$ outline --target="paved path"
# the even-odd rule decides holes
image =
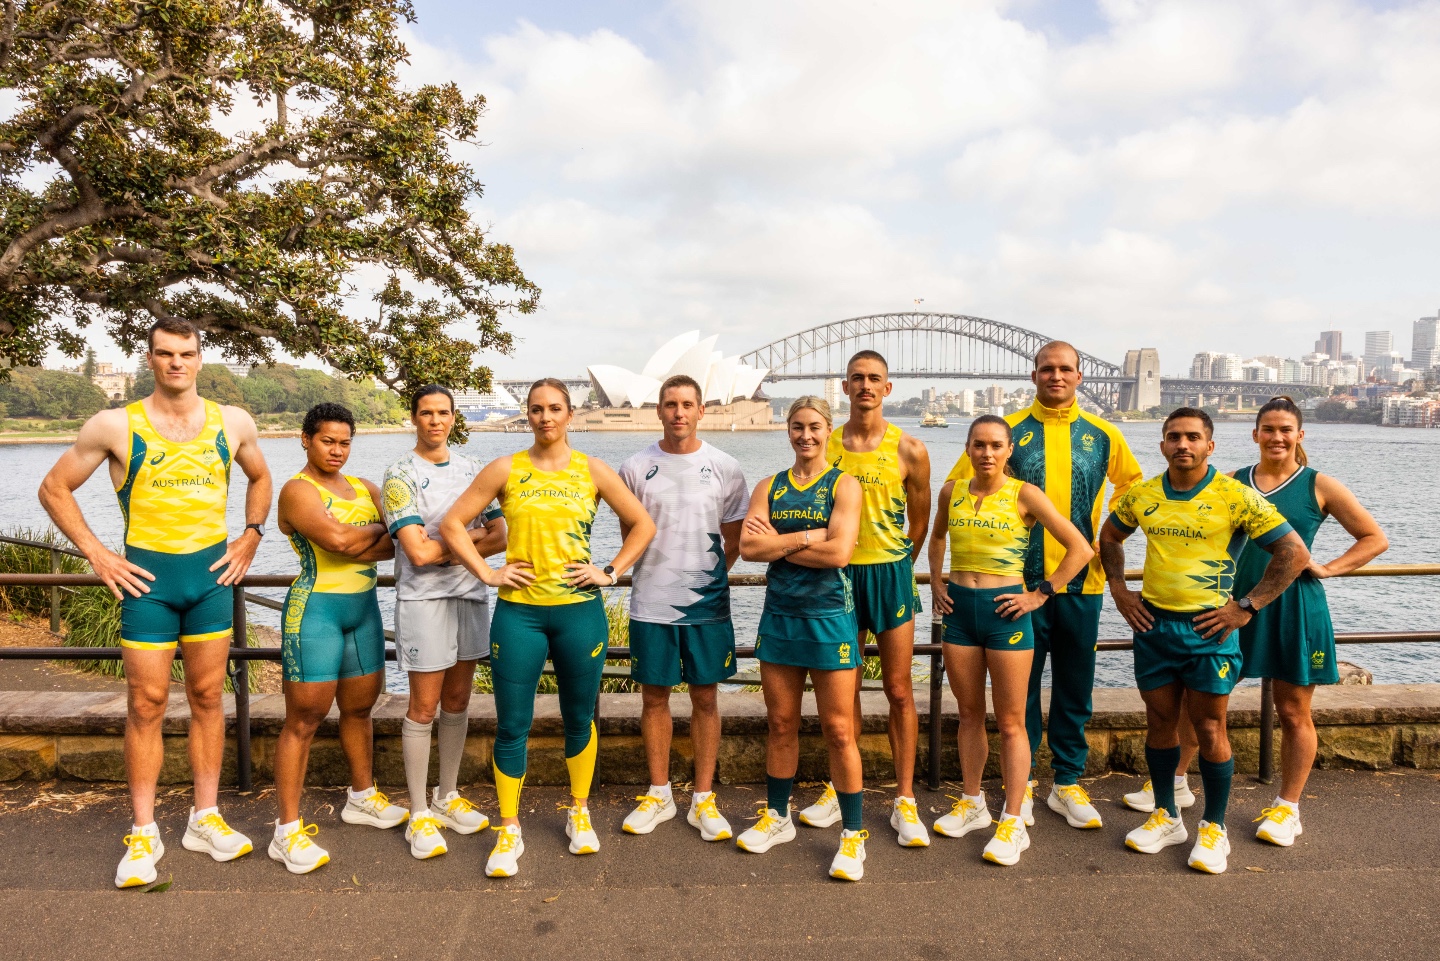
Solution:
[[[179,846],[187,799],[181,792],[166,796],[159,817],[168,847],[159,875],[174,882],[166,892],[115,891],[109,884],[128,820],[123,794],[80,785],[8,786],[0,794],[0,901],[6,958],[183,957],[346,961],[471,958],[624,959],[647,958],[1123,958],[1277,958],[1376,959],[1422,957],[1440,938],[1440,778],[1428,772],[1316,772],[1304,807],[1306,835],[1289,851],[1253,842],[1249,826],[1270,792],[1248,780],[1237,780],[1231,820],[1236,840],[1229,874],[1210,878],[1184,868],[1186,845],[1149,857],[1124,850],[1122,834],[1142,819],[1117,804],[1139,779],[1115,775],[1087,783],[1107,821],[1101,832],[1074,831],[1040,805],[1033,846],[1017,868],[1000,868],[979,859],[985,838],[939,839],[927,850],[899,849],[885,823],[884,795],[867,792],[866,817],[873,832],[865,881],[849,885],[824,876],[839,832],[801,829],[799,840],[761,856],[746,855],[727,843],[707,845],[679,819],[640,839],[618,832],[634,789],[604,788],[592,802],[603,852],[581,859],[566,854],[555,788],[526,789],[526,851],[518,878],[492,882],[481,873],[494,834],[454,839],[450,855],[428,862],[412,861],[400,834],[342,825],[334,813],[340,791],[313,791],[306,799],[334,861],[310,876],[291,877],[262,852],[222,866]],[[273,800],[265,793],[251,798],[224,797],[231,822],[261,839]],[[721,803],[738,825],[762,791],[759,786],[729,786]],[[921,808],[941,812],[945,795],[921,791]],[[477,787],[473,796],[493,813],[494,791]]]

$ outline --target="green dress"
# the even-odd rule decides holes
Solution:
[[[1339,678],[1333,626],[1322,581],[1305,571],[1274,601],[1262,609],[1239,631],[1242,654],[1241,676],[1277,679],[1299,686],[1338,683]],[[1326,515],[1319,506],[1315,493],[1317,471],[1303,466],[1272,492],[1259,492],[1277,508],[1309,548]],[[1234,597],[1244,597],[1259,583],[1270,558],[1269,553],[1248,542],[1241,553],[1234,580]],[[1236,471],[1235,478],[1255,489],[1253,465]]]

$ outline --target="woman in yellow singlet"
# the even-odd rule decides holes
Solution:
[[[518,813],[537,685],[547,658],[554,664],[565,737],[565,755],[573,799],[566,826],[570,852],[577,855],[596,853],[600,844],[589,818],[588,799],[598,745],[593,717],[608,645],[608,624],[599,588],[611,585],[640,558],[656,530],[644,507],[606,463],[570,449],[567,430],[574,410],[564,383],[548,377],[531,385],[525,408],[535,443],[527,450],[490,462],[456,501],[439,530],[454,558],[499,594],[491,626],[491,665],[497,721],[493,760],[502,824],[485,872],[492,877],[514,876],[523,848]],[[496,498],[510,527],[505,566],[493,569],[476,549],[465,526]],[[603,498],[629,533],[611,564],[602,569],[591,563],[590,535],[598,504]]]
[[[340,705],[339,736],[352,775],[349,796],[341,815],[345,822],[389,829],[407,820],[408,811],[390,803],[374,786],[371,711],[383,687],[384,635],[376,593],[376,562],[393,557],[393,544],[379,513],[380,490],[371,482],[343,474],[354,431],[354,417],[343,405],[322,402],[306,413],[301,438],[307,465],[281,488],[277,522],[299,557],[301,572],[287,594],[283,613],[282,654],[286,718],[276,746],[275,773],[279,817],[268,854],[295,874],[307,873],[328,862],[328,853],[311,840],[318,828],[300,819],[300,804],[311,742],[333,703]]]
[[[1058,512],[1040,488],[1007,475],[1007,463],[1013,450],[1010,427],[1002,417],[984,414],[971,423],[965,448],[975,472],[969,481],[949,481],[942,487],[929,547],[934,608],[945,615],[944,649],[945,669],[960,709],[959,748],[964,791],[949,813],[935,821],[936,833],[957,838],[993,823],[980,785],[990,750],[986,730],[986,673],[990,677],[996,724],[1002,739],[1001,764],[1006,793],[1004,809],[995,834],[983,851],[985,860],[1013,866],[1030,843],[1026,826],[1032,822],[1027,795],[1031,756],[1024,719],[1034,645],[1029,615],[1078,575],[1094,554],[1078,529]],[[1024,557],[1036,524],[1063,546],[1066,553],[1052,577],[1026,592],[1023,580]],[[949,578],[942,577],[947,538],[950,548]]]

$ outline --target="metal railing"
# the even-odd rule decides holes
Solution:
[[[248,638],[248,604],[279,610],[283,605],[270,598],[246,592],[245,588],[289,588],[297,575],[251,575],[234,589],[233,630],[228,673],[234,690],[238,790],[247,791],[253,789],[253,768],[248,661],[280,661],[282,648],[235,646],[233,637]],[[0,574],[0,586],[48,587],[50,596],[50,631],[60,633],[60,592],[67,588],[104,585],[94,574],[60,573],[60,555],[84,558],[78,551],[47,543],[1,535],[0,541],[51,552],[51,574]],[[942,746],[943,627],[940,619],[931,619],[929,643],[915,643],[914,654],[930,658],[928,783],[932,790],[939,789]],[[123,659],[121,647],[0,647],[0,659],[74,661]],[[1273,778],[1273,729],[1275,714],[1272,683],[1266,678],[1261,684],[1259,782],[1269,784]],[[1440,643],[1440,631],[1406,631],[1402,632],[1337,632],[1336,644]],[[1371,564],[1340,577],[1440,576],[1440,564]],[[767,581],[764,574],[730,574],[731,587],[763,587]],[[1131,639],[1104,639],[1097,642],[1096,651],[1125,651],[1134,648]],[[627,646],[609,646],[606,659],[628,660],[631,652]],[[736,657],[754,657],[754,645],[736,645]],[[377,577],[377,587],[394,588],[393,574]],[[1141,569],[1126,569],[1126,580],[1141,581]],[[916,572],[917,584],[929,584],[932,578],[928,572]],[[864,656],[879,655],[878,644],[864,645]],[[629,587],[632,579],[624,575],[615,587]],[[395,661],[394,647],[386,647],[386,661]],[[385,631],[387,640],[393,640],[393,631]]]

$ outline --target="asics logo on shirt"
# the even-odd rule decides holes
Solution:
[[[653,478],[658,472],[658,465],[653,465],[646,474],[645,477],[646,480]]]
[[[1219,678],[1224,679],[1227,677],[1231,666],[1228,661],[1220,666],[1217,673]]]
[[[528,482],[532,475],[532,472],[526,472],[520,479],[519,483],[523,485]]]
[[[1019,441],[1018,444],[1022,447],[1026,446],[1033,438],[1034,434],[1033,430],[1031,431],[1027,431]]]
[[[1023,632],[1016,632],[1008,638],[1008,643],[1011,645],[1017,645],[1023,636]]]
[[[788,487],[782,486],[772,492],[772,499],[777,500],[788,491]]]
[[[431,479],[427,477],[422,481],[420,486],[422,490],[427,489]]]
[[[147,462],[152,466],[156,466],[162,462],[166,455],[166,451],[160,451]]]
[[[593,658],[599,656],[599,655],[605,646],[605,642],[600,642],[592,651],[590,656]]]
[[[724,666],[728,668],[731,664],[733,659],[733,653],[727,653],[727,655],[724,662]],[[758,645],[758,638],[757,643]]]
[[[1143,513],[1144,516],[1149,516],[1157,511],[1160,505],[1157,503],[1155,503],[1146,508]]]
[[[895,614],[896,618],[903,617],[906,611],[906,607],[902,604]]]

